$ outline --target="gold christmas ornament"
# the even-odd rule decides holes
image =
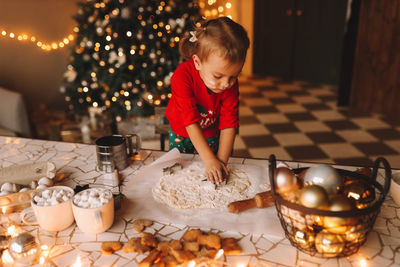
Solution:
[[[366,237],[366,232],[364,227],[360,224],[352,226],[351,226],[345,234],[343,235],[346,241],[356,243],[363,243]]]
[[[304,176],[304,185],[318,185],[324,188],[328,194],[333,194],[337,193],[340,188],[342,184],[342,179],[337,170],[330,166],[325,164],[321,164],[314,167],[308,169]]]
[[[282,194],[291,192],[300,188],[297,182],[297,178],[295,175],[289,168],[285,167],[278,167],[280,168],[276,168],[275,173],[274,179],[276,190],[279,194]]]
[[[347,218],[328,216],[324,216],[323,223],[324,221],[324,226],[329,232],[338,234],[342,234],[346,232],[350,227],[356,225],[358,221],[357,217],[345,217]],[[356,208],[352,200],[344,196],[340,195],[336,196],[330,200],[329,210],[335,212],[346,211],[350,211],[356,209]]]
[[[345,243],[343,238],[339,235],[328,233],[324,231],[322,231],[316,235],[315,242],[315,246],[318,252],[322,254],[323,254],[324,257],[336,257],[343,251]]]
[[[294,228],[293,228],[291,234],[293,238],[297,245],[304,249],[308,249],[314,245],[315,235],[316,234],[312,231],[306,230],[301,230]]]
[[[318,185],[308,185],[301,189],[299,195],[299,200],[300,204],[306,207],[311,208],[323,209],[327,209],[328,205],[328,196],[324,188]]]
[[[358,180],[345,186],[343,190],[343,194],[348,198],[352,198],[355,202],[358,209],[362,209],[370,206],[374,204],[376,199],[375,189],[372,186],[365,182],[361,180]]]
[[[298,201],[299,195],[299,190],[294,190],[296,191],[292,191],[287,193],[282,194],[282,197],[286,200],[291,201],[289,202],[296,203]]]
[[[305,216],[306,222],[310,229],[311,228],[317,227],[321,228],[323,225],[323,217],[321,216],[309,214],[308,214],[306,215]]]

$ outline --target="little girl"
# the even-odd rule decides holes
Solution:
[[[180,42],[180,51],[183,58],[188,60],[178,66],[171,79],[172,96],[167,107],[166,116],[170,122],[169,143],[170,150],[176,146],[181,152],[192,153],[197,151],[204,162],[206,178],[213,183],[220,184],[229,175],[226,165],[233,148],[236,131],[239,126],[238,121],[238,83],[237,78],[241,71],[246,57],[246,53],[249,46],[249,39],[244,28],[227,17],[222,17],[201,23],[195,30],[190,32],[190,36],[182,38]]]

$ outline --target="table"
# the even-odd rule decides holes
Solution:
[[[284,236],[278,238],[261,234],[243,233],[215,229],[201,228],[205,232],[211,231],[226,237],[233,237],[238,239],[243,251],[240,255],[226,256],[224,259],[229,266],[317,266],[325,267],[330,266],[400,266],[400,207],[395,204],[389,194],[382,207],[380,213],[366,243],[360,248],[359,252],[349,257],[328,259],[312,257],[295,249]],[[25,230],[33,234],[40,245],[46,245],[48,256],[43,258],[43,266],[73,266],[79,258],[83,266],[135,266],[146,256],[135,253],[126,253],[119,251],[111,255],[105,255],[100,252],[100,246],[103,241],[117,241],[125,242],[130,238],[139,235],[133,229],[133,218],[123,218],[118,211],[113,225],[107,232],[96,235],[87,235],[79,231],[75,224],[63,231],[53,233],[45,231],[36,226],[20,226]],[[97,185],[102,183],[102,174],[95,170],[96,158],[94,145],[37,140],[12,137],[0,137],[0,167],[45,161],[51,161],[56,165],[57,173],[66,174],[61,184],[73,187],[86,184]],[[174,224],[162,222],[156,222],[147,230],[163,240],[178,239],[192,226]],[[167,152],[159,151],[146,151],[146,157],[141,160],[135,161],[128,168],[121,172],[124,178],[133,176],[145,166],[154,161]],[[240,158],[230,158],[230,163],[266,166],[267,160]],[[288,162],[291,167],[305,167],[311,165],[306,163]],[[200,160],[198,156],[185,154],[185,160]],[[18,220],[18,214],[13,214],[12,219]],[[346,166],[347,169],[354,170],[355,167]],[[17,266],[11,263],[4,266]],[[130,207],[122,206],[122,210]]]

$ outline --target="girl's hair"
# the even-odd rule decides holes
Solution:
[[[246,53],[250,43],[246,30],[239,24],[227,17],[220,17],[218,18],[197,23],[193,33],[191,31],[191,36],[183,37],[180,42],[179,47],[181,55],[186,60],[191,59],[194,54],[198,55],[201,60],[206,60],[209,55],[216,52],[217,54],[233,63],[240,62],[244,62],[246,57]]]

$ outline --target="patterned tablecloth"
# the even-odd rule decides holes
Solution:
[[[223,237],[233,237],[238,239],[243,251],[240,255],[224,256],[222,258],[228,266],[319,266],[323,267],[332,266],[400,266],[400,208],[393,201],[390,194],[383,204],[373,230],[369,235],[366,242],[357,253],[349,257],[331,259],[312,257],[295,249],[284,236],[272,236],[264,234],[242,233],[217,229],[201,228],[203,232],[217,233]],[[100,252],[100,246],[103,241],[118,241],[125,242],[132,237],[140,235],[133,230],[133,218],[127,218],[121,215],[130,206],[122,204],[121,211],[117,212],[113,226],[104,233],[96,235],[88,235],[81,232],[74,224],[66,230],[59,232],[47,232],[36,226],[20,225],[24,231],[28,231],[35,236],[38,243],[47,247],[42,262],[36,266],[73,266],[79,258],[83,266],[136,266],[146,255],[134,253],[125,253],[121,250],[111,255],[105,255]],[[65,174],[62,184],[74,188],[78,185],[89,184],[93,186],[100,186],[104,183],[103,174],[95,170],[96,161],[95,146],[89,145],[38,140],[9,137],[0,137],[0,167],[46,161],[55,163],[58,175]],[[158,239],[165,241],[173,239],[180,239],[187,230],[194,228],[189,225],[179,225],[168,223],[156,222],[145,231],[155,234]],[[126,179],[135,175],[145,166],[153,162],[166,152],[158,151],[143,151],[141,160],[134,161],[128,168],[121,172],[122,177]],[[229,163],[266,166],[268,160],[240,158],[231,158]],[[2,216],[0,231],[4,231],[8,220],[19,221],[19,214],[15,213],[8,216]],[[312,165],[304,163],[287,162],[292,168]],[[197,155],[184,155],[185,160],[199,160]],[[17,266],[16,264],[8,263],[3,266]],[[354,171],[357,167],[345,167]]]

